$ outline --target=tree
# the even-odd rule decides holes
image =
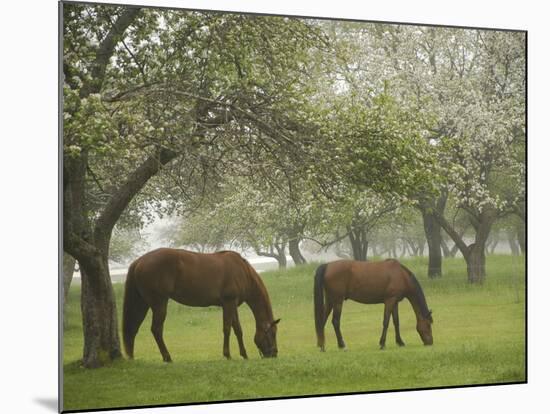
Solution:
[[[319,205],[315,210],[317,224],[314,228],[321,240],[315,240],[325,249],[340,242],[344,239],[348,238],[350,249],[350,256],[355,260],[367,261],[367,254],[370,242],[373,241],[373,233],[390,213],[394,212],[399,207],[399,201],[395,199],[385,198],[371,191],[360,191],[353,187],[349,187],[347,191],[341,194],[341,199],[324,199],[318,201]]]
[[[468,280],[473,283],[482,283],[485,277],[485,248],[492,226],[496,219],[510,213],[523,200],[524,188],[524,68],[524,40],[522,34],[477,31],[472,41],[473,48],[462,53],[470,58],[452,62],[461,68],[451,85],[451,93],[442,109],[445,133],[441,140],[442,148],[441,162],[448,179],[446,186],[457,199],[458,206],[467,213],[469,220],[475,231],[474,242],[468,246],[459,234],[440,212],[435,211],[435,218],[453,240],[466,260],[468,272]]]
[[[419,191],[415,197],[423,216],[430,253],[429,275],[437,276],[440,272],[439,226],[447,231],[467,261],[469,282],[481,282],[484,277],[484,248],[491,226],[496,218],[517,208],[523,203],[525,152],[524,119],[525,37],[520,33],[458,29],[428,28],[393,25],[378,25],[369,30],[363,43],[369,48],[362,65],[381,71],[384,62],[390,62],[389,68],[385,67],[385,77],[390,78],[399,103],[416,102],[420,111],[427,111],[434,121],[427,129],[426,139],[441,152],[433,168],[441,170],[437,175],[448,180],[440,188],[439,194]],[[468,213],[471,223],[475,230],[475,242],[469,246],[465,244],[461,236],[444,217],[445,201],[449,193],[458,198],[459,207]]]
[[[523,34],[486,32],[478,34],[483,52],[480,64],[481,77],[463,82],[462,93],[456,91],[457,106],[449,105],[449,109],[459,111],[462,117],[456,116],[452,127],[455,138],[444,139],[445,154],[442,158],[449,174],[448,188],[456,195],[459,207],[467,212],[475,233],[474,243],[467,245],[442,215],[435,216],[457,245],[467,262],[468,280],[474,283],[482,283],[485,276],[485,247],[492,225],[497,219],[513,212],[524,200],[525,187],[524,176],[525,121],[524,116],[524,63],[525,55]]]
[[[118,9],[113,24],[105,18],[106,9],[98,7],[97,14],[98,26],[94,36],[99,41],[95,44],[85,40],[86,33],[78,23],[79,18],[97,20],[79,6],[64,5],[64,60],[63,65],[65,77],[64,94],[64,120],[63,195],[64,202],[63,229],[64,250],[78,260],[82,277],[82,293],[81,304],[84,323],[85,345],[83,359],[84,366],[97,367],[107,360],[114,359],[121,356],[117,325],[115,300],[109,277],[107,260],[110,234],[117,220],[134,195],[159,167],[158,157],[152,157],[146,160],[109,200],[105,208],[92,225],[85,201],[87,167],[90,156],[91,145],[81,146],[76,145],[77,141],[86,142],[94,139],[86,133],[89,127],[87,118],[101,102],[98,95],[102,88],[108,64],[125,31],[139,15],[138,8]],[[82,62],[76,54],[86,56],[88,61]],[[83,135],[77,136],[79,128]]]
[[[163,199],[171,200],[171,204],[199,202],[209,182],[214,181],[231,165],[238,169],[255,154],[240,151],[243,143],[250,148],[259,143],[268,148],[292,141],[284,117],[278,109],[280,102],[297,94],[294,80],[304,60],[308,42],[313,43],[309,28],[300,21],[263,17],[246,19],[241,16],[198,12],[141,10],[133,7],[63,4],[64,26],[63,30],[64,114],[63,195],[64,199],[63,232],[64,250],[79,261],[82,277],[82,307],[84,339],[83,366],[97,367],[121,356],[117,327],[116,308],[108,267],[111,236],[116,223],[127,213],[142,217],[153,207],[157,209]],[[263,132],[262,138],[252,143],[243,131]]]
[[[287,263],[286,256],[287,245],[295,264],[299,265],[305,262],[299,248],[299,243],[306,225],[307,216],[305,210],[285,196],[266,185],[259,187],[248,179],[234,177],[231,181],[224,183],[219,192],[212,196],[208,204],[194,214],[190,215],[181,230],[187,245],[201,240],[204,245],[219,247],[226,245],[237,246],[241,249],[251,248],[259,255],[276,259],[280,268],[285,268]]]

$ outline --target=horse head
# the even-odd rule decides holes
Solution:
[[[277,328],[277,324],[281,321],[278,319],[265,324],[264,326],[257,329],[254,339],[254,341],[259,350],[261,357],[276,357],[278,352],[276,338]]]
[[[418,319],[416,328],[425,346],[426,345],[433,345],[432,327],[433,319],[431,309],[426,316],[422,318]]]

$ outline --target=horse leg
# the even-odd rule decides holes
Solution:
[[[405,344],[402,339],[400,335],[399,319],[398,310],[398,303],[395,303],[395,305],[392,312],[392,317],[393,323],[395,328],[396,342],[399,346],[405,346]]]
[[[127,319],[124,324],[125,328],[126,328],[123,332],[125,349],[129,359],[134,359],[134,348],[135,338],[140,327],[144,320],[149,309],[149,307],[144,301],[140,303],[134,303],[131,315],[129,311],[127,315],[126,314]]]
[[[320,348],[321,352],[325,352],[325,343],[324,328],[329,316],[333,309],[333,305],[332,302],[328,302],[325,304],[324,315],[324,316],[321,327],[321,332],[318,338],[318,345]]]
[[[390,298],[385,301],[385,302],[383,322],[383,328],[382,333],[379,344],[380,345],[380,349],[384,349],[386,340],[387,329],[389,324],[389,319],[394,307],[396,303],[396,302],[395,298]]]
[[[229,342],[231,329],[232,327],[236,312],[236,304],[234,300],[227,300],[222,303],[223,315],[223,332],[224,336],[223,349],[223,354],[227,359],[231,359],[230,354]]]
[[[168,299],[156,304],[151,307],[152,311],[152,320],[151,331],[156,341],[158,346],[164,362],[172,362],[171,358],[163,339],[163,327],[167,312],[167,307]]]
[[[341,349],[345,349],[345,345],[340,328],[340,322],[342,310],[343,302],[339,302],[334,304],[332,322],[335,332],[337,339],[338,347]]]
[[[235,312],[232,326],[235,334],[237,338],[240,352],[240,354],[244,359],[248,359],[246,350],[244,345],[243,338],[242,328],[241,327],[238,315],[238,310],[235,310]]]

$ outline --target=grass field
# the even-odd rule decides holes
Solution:
[[[234,334],[231,343],[232,360],[222,359],[222,321],[220,308],[189,308],[170,302],[164,337],[174,362],[164,364],[150,330],[150,313],[136,337],[135,361],[120,360],[110,366],[94,370],[82,369],[78,363],[83,347],[78,285],[72,287],[64,339],[64,410],[248,399],[281,396],[294,396],[480,384],[522,382],[526,380],[525,350],[525,286],[524,257],[490,256],[487,260],[487,280],[482,287],[467,284],[463,259],[445,259],[443,279],[429,280],[426,275],[427,257],[402,261],[418,276],[434,318],[432,347],[424,347],[416,331],[414,314],[406,299],[400,306],[401,334],[407,346],[400,348],[395,344],[393,326],[389,329],[386,350],[377,349],[381,330],[383,305],[363,305],[348,301],[343,304],[342,331],[348,348],[347,352],[338,350],[332,325],[327,324],[327,353],[320,353],[316,347],[312,297],[314,264],[279,272],[262,273],[262,277],[271,296],[275,317],[282,318],[278,332],[279,358],[261,359],[253,342],[254,320],[246,305],[241,306],[239,314],[250,360],[240,359]],[[119,312],[122,307],[122,284],[115,286]]]

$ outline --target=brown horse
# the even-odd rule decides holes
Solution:
[[[396,260],[389,259],[379,262],[369,262],[345,260],[340,260],[319,266],[316,271],[314,283],[314,311],[318,345],[324,352],[325,346],[324,326],[332,310],[333,313],[332,322],[336,335],[339,348],[346,348],[340,328],[340,323],[343,301],[347,299],[351,299],[359,303],[372,304],[384,303],[383,331],[379,342],[381,350],[385,347],[387,329],[391,315],[394,323],[396,335],[396,341],[399,346],[405,345],[400,335],[399,327],[398,304],[403,298],[407,298],[411,304],[417,319],[417,331],[425,345],[432,345],[433,341],[431,325],[433,320],[420,284],[412,272]],[[326,295],[326,306],[323,300]]]
[[[161,248],[147,253],[136,260],[130,265],[125,285],[123,312],[123,338],[125,350],[129,358],[133,358],[135,336],[149,309],[153,310],[151,330],[165,362],[171,362],[171,358],[163,339],[163,325],[166,317],[168,299],[172,299],[182,304],[197,307],[221,306],[223,310],[223,356],[230,358],[229,343],[230,331],[232,327],[237,338],[241,357],[247,358],[237,307],[245,301],[253,313],[256,323],[256,332],[254,340],[262,357],[277,357],[276,333],[278,320],[274,320],[270,300],[266,289],[260,277],[248,262],[237,253],[229,251],[225,251],[209,254],[204,254],[178,249]]]

